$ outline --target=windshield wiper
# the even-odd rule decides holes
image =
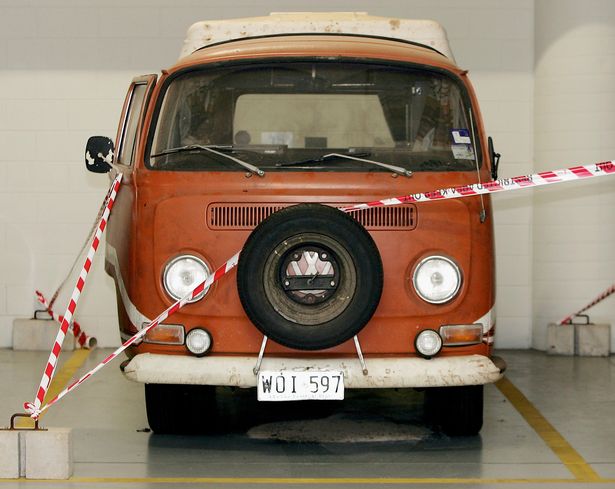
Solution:
[[[340,153],[331,153],[315,158],[291,162],[280,163],[276,166],[294,166],[304,164],[322,162],[335,159],[348,159],[367,163],[387,169],[403,176],[411,177],[412,172],[401,167],[380,162],[363,158],[361,156],[371,156],[371,153],[356,153],[352,155]]]
[[[251,164],[225,153],[235,151],[234,146],[214,145],[206,145],[193,144],[167,149],[152,155],[149,157],[153,158],[170,154],[197,150],[206,151],[221,156],[233,161],[249,171],[261,177],[265,175],[265,172],[259,168]]]

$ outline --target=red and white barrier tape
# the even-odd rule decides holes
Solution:
[[[341,208],[345,213],[372,207],[394,205],[474,196],[484,194],[500,192],[553,184],[576,180],[615,174],[615,165],[612,161],[589,165],[577,166],[566,169],[498,180],[481,184],[468,185],[436,190],[431,192],[414,194]],[[146,335],[148,331],[152,329],[171,315],[183,307],[186,303],[225,275],[237,265],[241,251],[238,252],[204,281],[199,284],[181,300],[176,302],[141,330],[125,342],[99,364],[60,393],[43,407],[37,406],[27,402],[23,405],[35,420],[47,409],[84,382],[121,353],[128,347]]]
[[[494,181],[470,185],[465,185],[437,190],[430,192],[413,194],[345,207],[340,209],[345,212],[355,211],[372,207],[385,206],[468,197],[527,188],[554,184],[563,182],[615,174],[615,165],[613,161],[609,161],[590,165],[577,166],[566,169],[536,173],[531,175],[500,179]]]
[[[40,384],[33,403],[24,403],[24,408],[31,413],[35,413],[40,409],[56,369],[57,361],[62,348],[62,344],[76,308],[77,303],[92,265],[93,259],[98,247],[117,194],[122,178],[122,173],[118,174],[112,183],[105,210],[99,222],[91,243],[87,256],[74,289],[66,311],[63,316],[61,325],[57,335],[46,366],[43,373]]]
[[[55,303],[61,291],[72,276],[75,269],[82,254],[86,249],[96,232],[100,220],[107,206],[108,201],[111,194],[114,190],[114,185],[111,185],[104,200],[102,202],[98,212],[96,218],[93,222],[91,229],[83,243],[79,252],[68,273],[57,288],[49,301],[49,309],[53,309]]]
[[[587,305],[578,311],[565,317],[556,324],[561,325],[571,322],[574,317],[579,315],[591,308],[606,298],[615,293],[615,283],[606,290],[599,295]]]
[[[37,410],[33,405],[24,405],[25,409],[30,413],[32,418],[38,418],[40,414],[58,401],[67,394],[76,388],[108,363],[115,358],[131,345],[145,336],[148,332],[174,313],[182,308],[193,298],[197,296],[225,275],[237,265],[240,253],[238,252],[212,274],[209,275],[206,280],[197,285],[188,295],[173,304],[152,321],[144,328],[130,338],[95,367],[61,392],[44,406]]]
[[[91,349],[95,348],[97,344],[97,341],[95,337],[88,336],[77,321],[74,321],[69,324],[69,329],[79,344],[82,348]],[[55,321],[62,324],[64,317],[54,312],[46,298],[39,290],[35,291],[38,301],[44,306],[46,311],[50,314]]]

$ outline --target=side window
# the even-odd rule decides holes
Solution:
[[[125,118],[121,135],[118,163],[129,166],[133,163],[136,143],[137,129],[139,125],[139,119],[147,91],[147,83],[140,83],[134,84],[131,95]]]

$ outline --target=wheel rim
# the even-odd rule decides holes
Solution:
[[[334,295],[339,285],[339,266],[331,250],[315,245],[303,245],[288,252],[281,262],[280,271],[280,285],[290,299],[302,305],[313,305],[323,303]]]
[[[307,326],[314,326],[325,323],[336,318],[347,308],[357,288],[356,268],[350,254],[340,243],[328,236],[315,233],[302,233],[282,241],[265,260],[263,278],[266,297],[276,312],[289,321]]]

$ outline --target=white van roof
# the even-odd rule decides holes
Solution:
[[[440,24],[432,20],[418,20],[371,16],[364,12],[291,12],[283,13],[275,12],[268,16],[247,18],[196,22],[188,29],[187,36],[180,54],[180,59],[206,46],[226,41],[252,37],[286,34],[330,33],[339,34],[355,34],[400,39],[430,46],[454,61],[445,30]]]

